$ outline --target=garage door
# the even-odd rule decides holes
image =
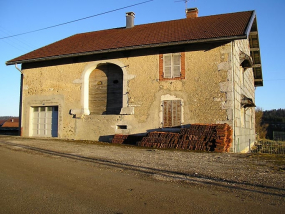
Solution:
[[[33,107],[32,110],[32,136],[51,137],[57,137],[58,135],[58,107],[56,106],[46,106],[44,107]]]

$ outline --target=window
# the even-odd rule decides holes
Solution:
[[[241,65],[240,68],[240,83],[242,87],[244,84],[244,76],[245,70]]]
[[[163,68],[164,78],[173,78],[180,77],[181,75],[181,58],[180,53],[177,53],[173,54],[164,54],[163,57]]]
[[[160,54],[159,77],[160,80],[167,80],[180,79],[184,79],[185,77],[185,54],[184,52],[174,53]]]
[[[170,127],[181,126],[181,100],[164,100],[163,103],[163,127]]]

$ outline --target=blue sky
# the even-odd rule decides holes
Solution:
[[[125,12],[135,11],[135,25],[147,23],[164,21],[185,18],[185,2],[178,0],[154,0],[147,3],[98,16],[58,27],[6,39],[0,39],[0,116],[18,116],[20,83],[20,72],[13,66],[6,66],[5,62],[16,57],[74,34],[112,28],[121,27],[125,26]],[[196,7],[199,9],[199,16],[204,16],[242,11],[255,10],[257,14],[257,18],[261,51],[264,86],[256,88],[256,105],[264,110],[285,108],[285,74],[283,65],[285,45],[282,38],[285,38],[285,28],[283,27],[285,22],[285,1],[283,0],[212,0],[189,0],[187,4],[187,8]],[[0,0],[0,38],[16,34],[27,32],[55,25],[86,17],[146,1],[147,0],[111,0],[105,1],[83,0],[79,1],[71,0],[51,0],[47,1],[35,0]]]

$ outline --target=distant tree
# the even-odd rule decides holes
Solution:
[[[15,116],[0,116],[0,120],[7,120],[11,118],[15,118]]]
[[[273,122],[283,122],[283,119],[285,119],[285,109],[272,109],[274,110],[269,110],[263,111],[263,119],[264,121],[272,123]]]
[[[257,107],[255,110],[255,129],[259,139],[265,139],[267,134],[267,130],[268,124],[264,123],[263,118],[263,110],[261,108]]]

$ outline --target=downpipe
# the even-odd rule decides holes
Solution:
[[[19,68],[18,68],[17,64],[15,64],[15,68],[21,73],[20,86],[20,94],[19,109],[19,134],[18,132],[19,136],[22,136],[22,99],[23,85],[24,75],[21,69]]]
[[[231,64],[233,65],[232,70],[232,85],[233,101],[233,128],[232,126],[233,130],[233,151],[235,154],[236,150],[236,144],[235,127],[235,86],[234,88],[235,84],[235,74],[234,70],[235,72],[234,59],[234,41],[232,41],[231,44],[232,51],[231,56]]]

